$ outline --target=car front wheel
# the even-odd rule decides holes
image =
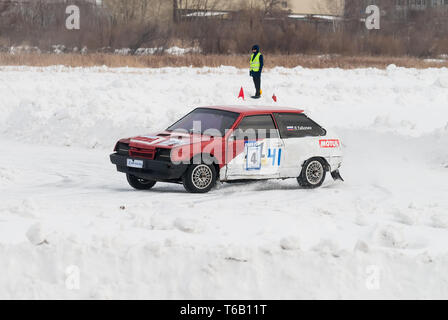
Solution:
[[[140,190],[148,190],[152,188],[156,183],[156,181],[139,178],[130,174],[126,174],[129,185],[135,189]]]
[[[323,183],[325,179],[326,175],[326,165],[322,159],[317,158],[313,158],[304,163],[300,176],[297,179],[300,186],[304,188],[308,188],[311,189],[320,187]]]
[[[215,185],[217,180],[217,173],[215,167],[212,165],[200,164],[190,165],[183,177],[183,184],[186,190],[191,193],[206,193],[210,191]]]

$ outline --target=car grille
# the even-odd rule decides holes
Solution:
[[[169,162],[171,161],[170,155],[172,150],[166,149],[161,148],[157,149],[156,148],[148,149],[143,149],[132,147],[132,148],[127,144],[121,142],[117,144],[116,151],[119,155],[128,156],[160,161]]]
[[[154,160],[155,156],[156,150],[155,148],[147,149],[131,148],[129,151],[129,155],[133,157],[139,157],[151,160]]]

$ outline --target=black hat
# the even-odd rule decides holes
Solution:
[[[260,49],[258,45],[254,45],[252,48],[252,52],[254,50],[259,51]]]

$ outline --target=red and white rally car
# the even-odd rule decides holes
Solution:
[[[138,190],[151,189],[158,181],[165,182],[182,183],[187,191],[195,193],[204,193],[210,191],[218,180],[225,182],[239,181],[296,178],[303,188],[316,188],[322,185],[328,171],[335,180],[342,180],[339,171],[342,161],[341,142],[339,138],[328,134],[326,130],[305,115],[303,111],[294,108],[249,106],[224,106],[222,107],[201,107],[195,109],[164,131],[159,133],[120,140],[116,145],[113,154],[109,157],[119,172],[126,173],[129,184]]]

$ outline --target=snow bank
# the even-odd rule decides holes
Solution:
[[[390,65],[386,70],[368,69],[350,70],[328,69],[319,70],[275,68],[266,72],[263,81],[264,98],[259,101],[238,101],[236,97],[242,85],[249,96],[253,86],[246,71],[228,67],[215,68],[111,69],[100,67],[84,69],[57,66],[49,68],[0,67],[0,143],[3,151],[0,162],[0,298],[222,298],[284,299],[306,298],[448,298],[448,279],[445,271],[448,266],[448,148],[447,69],[405,69]],[[315,119],[341,135],[346,156],[342,170],[346,183],[335,183],[329,178],[319,190],[300,190],[296,181],[273,181],[248,184],[220,184],[208,195],[191,195],[184,192],[182,186],[159,183],[150,192],[137,192],[129,188],[123,175],[116,172],[107,157],[118,138],[146,133],[166,127],[195,106],[229,104],[274,104],[270,98],[274,92],[280,104],[304,108]]]
[[[199,48],[182,48],[175,46],[168,48],[159,47],[149,48],[138,48],[135,52],[136,55],[153,55],[161,53],[165,53],[171,55],[175,55],[179,56],[187,54],[197,53],[201,53],[201,49]],[[129,48],[121,48],[123,49],[118,49],[114,50],[114,54],[127,55],[132,54],[133,50]]]
[[[247,96],[252,93],[252,83],[245,71],[229,67],[196,69],[192,68],[136,69],[109,69],[105,67],[87,69],[58,67],[35,68],[2,67],[0,83],[1,108],[0,125],[4,137],[13,137],[28,142],[61,145],[110,148],[117,138],[167,126],[195,106],[242,103],[236,99],[240,86],[245,86]],[[282,105],[289,105],[304,108],[314,117],[331,127],[355,128],[368,128],[380,132],[390,132],[412,136],[432,133],[448,124],[447,118],[439,116],[446,112],[448,69],[433,69],[417,70],[390,67],[386,70],[366,69],[344,71],[336,69],[312,70],[298,68],[292,69],[276,68],[266,73],[263,79],[264,99],[255,103],[260,104],[273,104],[271,97],[274,92]],[[255,104],[246,100],[245,104]],[[178,82],[171,79],[183,79]]]
[[[119,238],[88,245],[77,245],[66,241],[56,247],[50,245],[34,247],[26,244],[10,247],[0,246],[0,251],[8,253],[8,259],[22,262],[13,266],[4,260],[0,261],[0,269],[27,276],[1,283],[3,293],[8,292],[14,297],[34,299],[64,298],[69,299],[132,299],[137,297],[152,299],[182,299],[186,298],[205,299],[303,299],[377,298],[392,299],[399,297],[413,299],[416,295],[417,286],[419,298],[446,298],[448,290],[435,282],[448,282],[446,272],[447,258],[438,259],[426,254],[419,254],[414,257],[393,255],[384,252],[366,253],[359,251],[342,252],[335,256],[329,252],[318,250],[307,252],[288,251],[275,248],[261,249],[238,247],[239,255],[235,255],[231,246],[224,248],[203,248],[199,250],[193,247],[155,242],[130,246],[117,245]],[[79,276],[79,287],[70,286],[70,278]],[[389,261],[387,265],[379,266],[377,261]],[[79,268],[72,263],[83,261]]]

